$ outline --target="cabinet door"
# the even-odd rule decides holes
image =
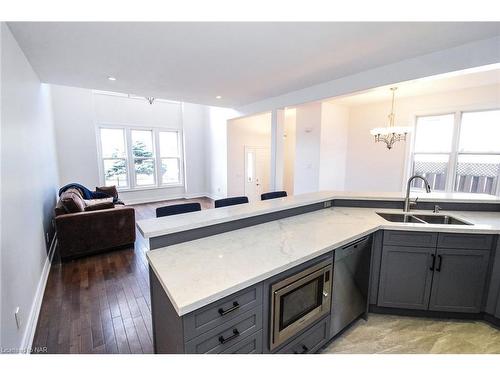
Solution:
[[[430,301],[429,309],[435,311],[446,311],[475,313],[480,312],[483,297],[488,265],[490,250],[442,249],[438,249]]]
[[[498,300],[496,308],[494,315],[496,318],[500,319],[500,298],[498,298]]]
[[[428,306],[433,272],[431,268],[435,249],[422,247],[383,246],[382,257],[379,286],[378,305],[385,307],[427,310]]]

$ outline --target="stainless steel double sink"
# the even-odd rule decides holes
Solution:
[[[452,216],[446,215],[415,214],[401,213],[385,213],[377,212],[377,214],[386,220],[392,222],[412,223],[425,224],[437,224],[460,225],[473,225],[466,222],[458,219]]]

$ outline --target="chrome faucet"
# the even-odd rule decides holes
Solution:
[[[408,181],[407,186],[406,195],[404,203],[404,212],[409,212],[412,205],[416,204],[416,200],[415,202],[411,202],[410,199],[410,190],[411,184],[414,179],[419,178],[423,180],[427,194],[428,193],[432,192],[431,191],[430,185],[426,178],[423,177],[419,175],[415,175],[411,177],[410,177]]]

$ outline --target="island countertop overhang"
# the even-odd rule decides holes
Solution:
[[[344,200],[403,202],[405,198],[403,192],[351,192],[321,191],[321,192],[301,194],[270,200],[262,201],[246,204],[212,209],[172,216],[140,220],[136,224],[141,235],[146,239],[229,222],[296,208],[328,201]],[[425,194],[426,193],[412,194],[412,198],[418,197],[420,202],[479,204],[498,204],[500,209],[500,198],[498,197],[481,194],[447,193],[437,193]]]
[[[469,226],[430,224],[390,223],[378,216],[376,212],[399,212],[401,211],[367,208],[333,207],[266,223],[150,251],[146,254],[151,267],[160,281],[179,316],[184,315],[217,300],[250,286],[362,237],[381,230],[432,231],[480,234],[500,234],[500,212],[444,212],[474,224]]]

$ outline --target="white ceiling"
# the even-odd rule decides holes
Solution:
[[[126,22],[122,23],[104,22],[77,23],[73,22],[12,22],[8,25],[42,82],[151,96],[204,104],[235,107],[405,59],[474,41],[500,35],[500,23],[318,23],[146,23]],[[116,76],[117,82],[108,81],[107,76]],[[214,99],[221,94],[222,100]]]
[[[468,88],[485,86],[490,85],[498,85],[500,96],[500,64],[496,64],[490,69],[473,72],[457,72],[457,74],[447,74],[399,83],[395,85],[391,85],[380,87],[355,94],[334,98],[326,101],[347,106],[355,106],[391,100],[391,87],[397,87],[396,98],[401,98],[428,95],[459,90]]]

